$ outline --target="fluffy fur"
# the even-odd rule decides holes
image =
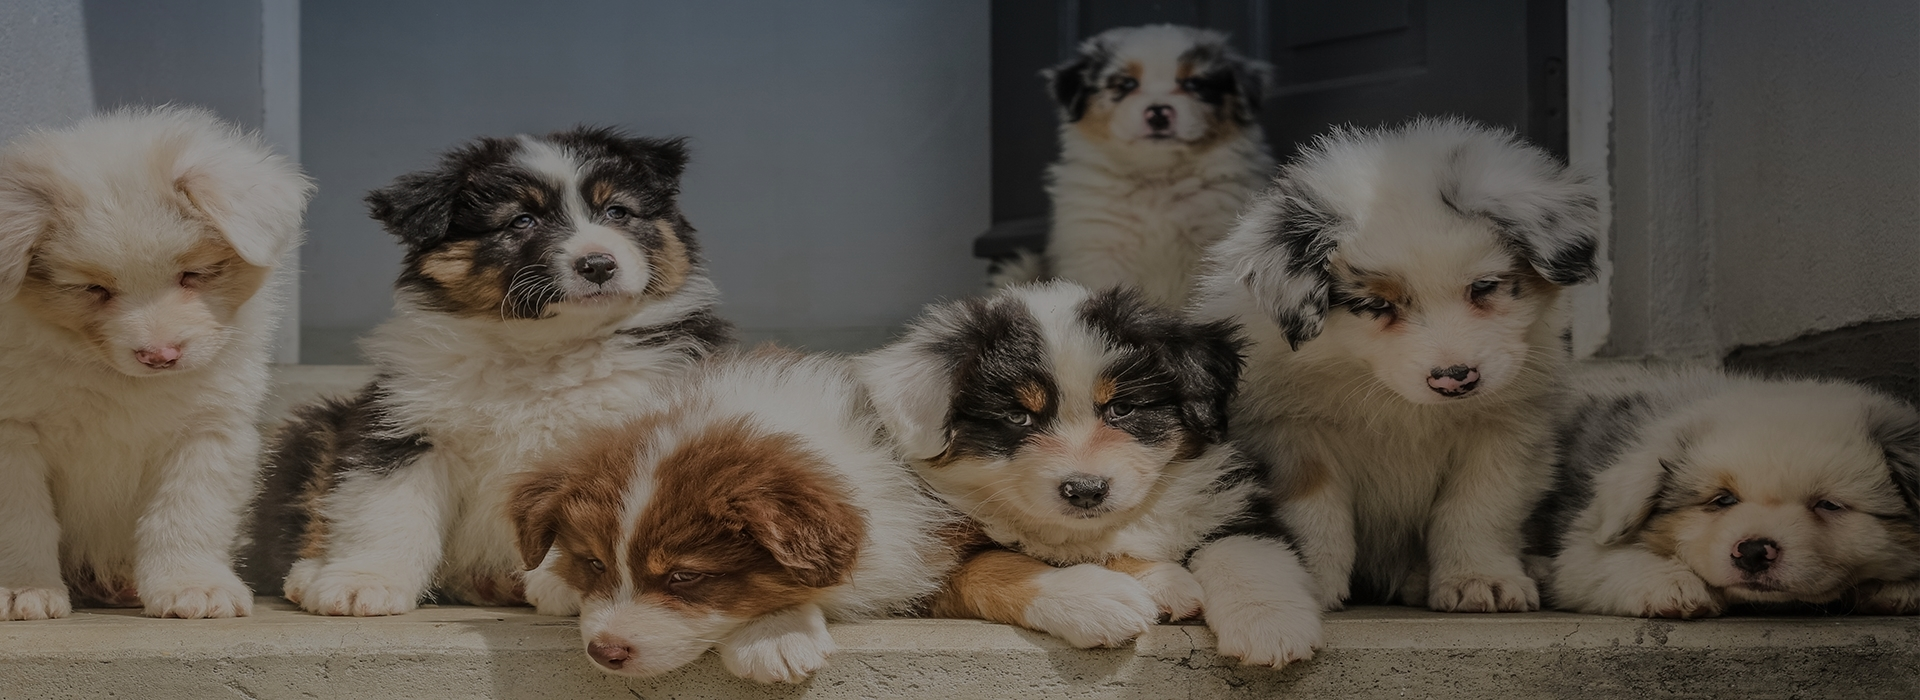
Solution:
[[[1256,117],[1271,68],[1235,54],[1218,32],[1168,25],[1113,29],[1086,40],[1076,58],[1044,73],[1061,112],[1061,159],[1047,170],[1054,220],[1043,267],[1027,264],[1009,266],[1001,283],[1018,281],[1022,271],[1031,279],[1039,269],[1094,289],[1120,285],[1138,287],[1149,300],[1176,309],[1184,303],[1207,246],[1225,234],[1239,211],[1274,167]]]
[[[151,616],[196,618],[244,615],[251,611],[252,594],[232,570],[232,550],[255,478],[259,443],[252,416],[264,398],[277,291],[267,284],[274,266],[300,240],[302,214],[312,187],[294,166],[249,135],[196,108],[127,110],[92,118],[64,130],[29,133],[0,153],[0,386],[7,387],[0,408],[0,587],[0,620],[62,617],[74,602],[140,606]]]
[[[1273,667],[1310,657],[1322,631],[1309,577],[1271,518],[1260,471],[1225,441],[1227,408],[1241,369],[1240,341],[1231,322],[1189,323],[1154,307],[1131,290],[1096,293],[1059,281],[937,307],[911,326],[904,339],[862,358],[862,374],[903,453],[942,497],[970,516],[997,546],[969,560],[933,604],[935,615],[989,619],[1051,632],[1080,647],[1121,644],[1142,633],[1162,614],[1175,620],[1204,612],[1224,654]]]
[[[1588,613],[1662,617],[1708,617],[1741,603],[1831,603],[1830,610],[1891,614],[1920,613],[1920,412],[1893,399],[1851,384],[1820,381],[1765,381],[1705,371],[1633,371],[1585,378],[1560,424],[1560,482],[1535,517],[1539,553],[1552,557],[1548,600],[1556,607]]]
[[[1359,587],[1362,596],[1451,611],[1512,611],[1538,608],[1537,586],[1522,569],[1520,526],[1549,483],[1550,411],[1558,397],[1566,321],[1560,289],[1593,277],[1597,214],[1591,186],[1544,153],[1505,132],[1457,120],[1424,120],[1379,131],[1338,130],[1320,139],[1289,165],[1215,250],[1195,308],[1201,318],[1241,320],[1252,338],[1247,379],[1235,411],[1236,436],[1255,457],[1274,466],[1281,517],[1297,535],[1325,606],[1335,610]]]
[[[306,407],[279,436],[255,526],[254,577],[265,583],[285,574],[284,594],[307,610],[329,615],[382,615],[410,611],[433,584],[460,601],[485,605],[520,602],[520,560],[505,507],[512,477],[538,455],[570,443],[584,431],[628,417],[654,397],[660,380],[677,375],[727,341],[729,327],[712,313],[718,294],[702,272],[690,226],[676,207],[677,182],[687,157],[679,142],[625,137],[611,131],[583,128],[545,136],[479,140],[446,154],[437,168],[404,176],[367,197],[372,212],[406,247],[394,318],[375,330],[364,348],[380,374],[358,397]]]
[[[512,507],[528,571],[528,597],[544,614],[578,614],[585,649],[603,671],[645,677],[685,665],[716,646],[726,669],[757,682],[799,682],[824,665],[834,646],[824,623],[908,609],[935,590],[956,557],[938,532],[956,517],[925,490],[882,437],[871,407],[842,360],[765,352],[716,362],[679,388],[658,411],[586,441],[521,480]]]

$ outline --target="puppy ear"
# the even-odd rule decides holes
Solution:
[[[1595,538],[1600,545],[1613,545],[1626,540],[1643,529],[1680,466],[1677,462],[1641,450],[1625,456],[1595,477],[1593,506],[1598,516]]]
[[[463,174],[449,164],[438,169],[402,175],[386,187],[372,191],[365,198],[371,216],[382,223],[384,228],[412,249],[424,249],[436,244],[450,232],[454,204],[462,189]]]
[[[1328,258],[1336,246],[1340,219],[1298,182],[1283,178],[1251,204],[1213,254],[1218,268],[1231,276],[1249,292],[1255,304],[1283,330],[1293,349],[1321,334],[1328,308],[1332,280]]]
[[[1252,123],[1257,121],[1262,105],[1273,83],[1273,67],[1266,62],[1229,54],[1228,60],[1235,89],[1239,97],[1235,115],[1241,123]]]
[[[1600,214],[1595,186],[1545,152],[1509,134],[1468,125],[1468,139],[1453,151],[1448,164],[1450,171],[1442,184],[1441,200],[1463,215],[1484,217],[1495,225],[1505,247],[1552,283],[1566,287],[1594,280],[1598,272],[1596,256],[1599,239]]]
[[[513,490],[508,505],[509,516],[516,530],[516,543],[526,569],[535,569],[544,561],[556,539],[560,505],[559,491],[566,478],[566,470],[555,468],[543,468],[522,475]]]
[[[238,255],[250,265],[271,268],[288,251],[300,244],[304,209],[314,189],[313,183],[294,165],[262,143],[258,136],[240,131],[202,110],[182,110],[177,115],[182,122],[198,121],[194,128],[200,132],[189,138],[175,160],[172,173],[174,187],[196,211],[210,220]]]
[[[952,401],[954,368],[951,359],[938,349],[932,314],[939,314],[937,309],[925,320],[909,329],[907,336],[887,346],[857,358],[856,370],[882,422],[905,458],[912,460],[932,459],[945,452],[949,442],[948,425]]]
[[[1869,405],[1867,420],[1869,433],[1883,450],[1892,480],[1907,501],[1911,512],[1920,516],[1920,412],[1913,407],[1892,399],[1877,397],[1877,401]]]
[[[1243,350],[1246,344],[1236,323],[1227,319],[1194,325],[1179,345],[1179,374],[1183,392],[1182,411],[1189,424],[1195,426],[1208,443],[1221,441],[1227,436],[1231,405],[1244,364]]]
[[[1088,72],[1095,65],[1096,57],[1088,54],[1089,48],[1082,48],[1082,54],[1074,59],[1041,71],[1042,77],[1047,80],[1049,92],[1069,123],[1078,121],[1084,116],[1094,89],[1090,82]]]
[[[18,146],[0,162],[0,302],[8,301],[17,294],[25,278],[34,246],[55,221],[59,202],[68,201],[77,196],[63,180],[50,171],[23,162],[29,157],[22,146]]]
[[[748,498],[735,502],[733,508],[745,530],[783,566],[791,570],[804,585],[817,588],[843,583],[855,567],[866,528],[865,517],[849,504],[840,493],[810,485],[796,487],[759,489]]]
[[[656,138],[623,138],[627,151],[635,157],[646,162],[654,173],[664,179],[676,181],[682,176],[690,158],[685,138],[660,139]]]

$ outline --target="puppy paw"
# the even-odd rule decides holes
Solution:
[[[291,566],[282,586],[282,596],[288,600],[297,604],[301,602],[307,589],[319,572],[321,568],[318,561],[311,559],[301,559]]]
[[[1859,614],[1880,615],[1912,615],[1920,612],[1920,581],[1878,581],[1862,584],[1854,612]]]
[[[1229,615],[1220,615],[1218,620],[1210,618],[1209,625],[1216,635],[1218,652],[1223,655],[1239,659],[1248,664],[1278,668],[1290,663],[1310,659],[1322,641],[1322,624],[1318,608],[1302,604],[1290,607],[1280,606],[1236,609]]]
[[[1427,601],[1430,610],[1446,612],[1518,612],[1539,610],[1540,600],[1536,583],[1521,573],[1507,576],[1486,576],[1474,575],[1433,579],[1430,585]]]
[[[1159,608],[1147,588],[1131,576],[1091,564],[1082,564],[1045,572],[1034,579],[1039,590],[1022,614],[1028,627],[1056,635],[1074,646],[1082,648],[1122,645],[1144,633],[1157,622]]]
[[[297,602],[303,609],[316,614],[332,616],[376,616],[400,614],[416,609],[421,591],[418,587],[399,585],[377,575],[361,573],[324,573],[317,576],[299,595]]]
[[[824,616],[817,605],[806,604],[757,619],[731,634],[719,648],[723,666],[739,677],[762,683],[799,683],[827,664],[827,657],[838,648],[827,630]]]
[[[1176,621],[1192,617],[1201,612],[1204,592],[1198,579],[1185,567],[1170,562],[1155,562],[1143,570],[1130,573],[1146,590],[1161,614],[1169,621]]]
[[[203,579],[164,579],[143,583],[140,587],[143,614],[150,617],[192,619],[237,617],[251,615],[253,600],[252,591],[229,571],[225,575]]]
[[[0,621],[25,620],[40,620],[67,617],[71,612],[69,592],[63,587],[24,587],[8,588],[0,587]]]
[[[525,597],[527,602],[535,607],[538,614],[556,616],[578,616],[581,604],[581,596],[579,592],[565,583],[563,579],[543,569],[535,569],[526,572],[523,577]]]

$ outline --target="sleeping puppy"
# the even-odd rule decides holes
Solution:
[[[1911,406],[1855,385],[1824,381],[1765,381],[1707,371],[1634,372],[1621,376],[1595,376],[1580,385],[1577,400],[1561,421],[1561,472],[1557,488],[1536,514],[1537,552],[1552,557],[1548,600],[1556,607],[1578,612],[1649,617],[1711,617],[1736,604],[1827,603],[1830,610],[1902,615],[1920,612],[1920,415]]]
[[[0,153],[0,388],[0,620],[62,618],[75,602],[138,607],[155,617],[230,617],[250,613],[253,595],[233,571],[233,550],[257,471],[260,444],[253,418],[267,391],[269,359],[279,294],[270,273],[300,239],[302,214],[312,186],[296,167],[260,142],[201,109],[168,107],[103,114],[63,130],[29,133]]]
[[[968,560],[931,607],[938,616],[981,618],[1053,633],[1080,647],[1122,644],[1146,631],[1162,613],[1175,620],[1204,612],[1223,654],[1273,667],[1311,657],[1322,630],[1310,578],[1272,522],[1260,470],[1225,442],[1226,412],[1241,366],[1240,341],[1231,323],[1194,324],[1156,308],[1132,290],[1095,293],[1058,281],[936,307],[912,325],[903,339],[861,359],[861,373],[901,451],[940,495],[969,516],[997,546]]]
[[[521,603],[519,558],[505,505],[513,476],[537,455],[573,442],[584,430],[621,421],[655,396],[659,381],[679,375],[728,339],[729,328],[713,314],[718,295],[702,271],[691,230],[675,201],[686,154],[680,142],[626,137],[610,130],[581,128],[540,137],[484,138],[446,154],[436,168],[404,176],[368,197],[371,212],[406,248],[394,317],[375,330],[364,346],[379,375],[359,396],[305,407],[277,438],[255,524],[251,575],[264,587],[284,575],[284,595],[308,611],[331,615],[385,615],[410,611],[431,586],[472,605]]]
[[[1271,68],[1234,53],[1221,33],[1171,24],[1112,29],[1084,41],[1075,58],[1044,73],[1059,108],[1061,155],[1047,172],[1054,219],[1043,266],[1025,265],[1026,272],[1001,275],[1001,283],[1037,278],[1037,268],[1093,289],[1119,285],[1138,287],[1148,300],[1176,309],[1184,303],[1207,246],[1225,234],[1240,209],[1258,191],[1273,167],[1257,117]]]
[[[585,650],[603,671],[649,677],[687,664],[717,645],[724,666],[736,675],[761,682],[799,682],[824,665],[835,646],[825,622],[904,611],[935,590],[956,557],[938,532],[956,517],[925,490],[882,437],[868,402],[842,360],[765,352],[719,360],[679,387],[657,410],[618,428],[578,441],[544,466],[521,477],[511,507],[528,573],[528,596],[545,614],[578,614]]]
[[[1302,152],[1216,248],[1195,307],[1199,318],[1240,320],[1252,338],[1247,378],[1234,414],[1236,436],[1255,458],[1274,466],[1280,516],[1298,539],[1324,605],[1336,610],[1352,595],[1465,613],[1538,609],[1538,589],[1521,565],[1521,525],[1550,480],[1551,409],[1558,399],[1567,325],[1561,290],[1594,277],[1597,213],[1593,189],[1543,151],[1501,131],[1459,120],[1422,120],[1382,131],[1335,130]]]

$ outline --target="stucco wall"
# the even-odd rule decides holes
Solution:
[[[12,0],[0,3],[0,143],[9,140],[29,127],[60,125],[90,113],[92,106],[85,28],[81,0]]]

